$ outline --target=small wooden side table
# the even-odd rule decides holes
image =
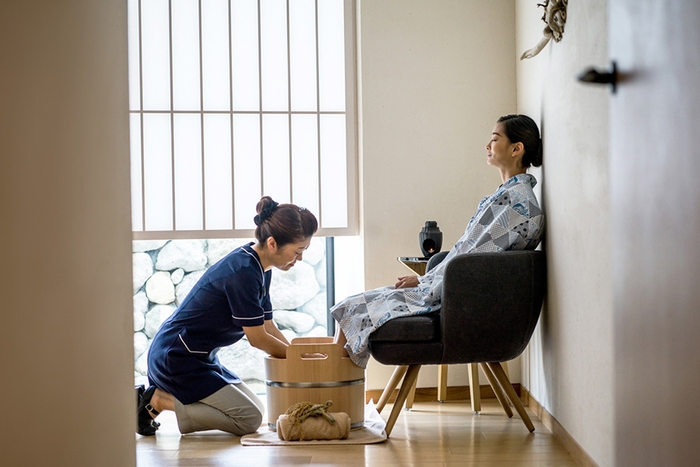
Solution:
[[[428,258],[414,257],[398,257],[397,260],[414,272],[419,275],[423,275],[425,274],[428,261]]]

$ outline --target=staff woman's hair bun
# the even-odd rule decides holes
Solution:
[[[304,240],[313,236],[319,226],[314,215],[305,208],[301,208],[293,204],[280,204],[276,202],[269,196],[264,196],[257,204],[256,209],[257,215],[253,218],[256,225],[255,236],[259,243],[265,243],[269,237],[273,237],[279,247]]]
[[[265,221],[270,218],[279,205],[280,204],[273,200],[268,196],[262,198],[256,207],[258,214],[254,218],[254,222],[256,226],[258,226]]]

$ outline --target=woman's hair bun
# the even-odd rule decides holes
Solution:
[[[541,138],[538,138],[537,150],[535,151],[534,152],[530,161],[531,165],[535,167],[539,167],[542,165],[543,149],[543,143]]]
[[[257,204],[256,209],[257,215],[253,218],[256,226],[255,236],[259,243],[265,243],[269,237],[273,237],[279,247],[290,243],[294,243],[307,238],[311,238],[318,228],[318,223],[314,215],[309,211],[294,204],[280,204],[276,202],[269,196],[263,196]]]
[[[254,223],[258,226],[270,218],[280,204],[276,202],[269,196],[264,196],[258,203],[256,207],[256,212],[258,213],[254,218]]]

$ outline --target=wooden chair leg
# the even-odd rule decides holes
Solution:
[[[510,377],[508,363],[507,361],[505,362],[501,362],[500,365],[503,369],[506,376],[509,380]]]
[[[513,388],[500,363],[489,362],[488,365],[503,388],[526,426],[530,432],[533,432],[535,429],[517,394]]]
[[[448,365],[438,365],[438,381],[437,398],[439,402],[443,402],[447,400],[447,385],[448,369]]]
[[[474,363],[467,364],[468,372],[471,404],[473,412],[478,413],[481,411],[480,386],[479,379],[478,364]]]
[[[376,407],[377,412],[380,413],[383,409],[401,380],[407,372],[408,366],[404,365],[396,366],[396,367],[390,379],[380,397]]]
[[[488,379],[497,399],[509,419],[514,415],[510,407],[508,400],[495,376],[489,367],[486,363],[480,363],[480,365]]]
[[[417,379],[416,379],[413,384],[409,392],[406,400],[405,407],[406,410],[410,410],[412,407],[414,402],[417,385]]]
[[[402,409],[409,392],[417,378],[421,365],[409,365],[399,391],[386,425],[385,430],[387,434],[388,438],[391,432]]]

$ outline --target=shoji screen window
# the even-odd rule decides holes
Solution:
[[[354,110],[354,6],[351,0],[129,0],[129,60],[132,178],[132,220],[135,239],[174,238],[252,237],[255,205],[262,195],[269,195],[279,202],[292,202],[310,209],[319,218],[322,236],[357,234],[357,191],[356,120]]]

